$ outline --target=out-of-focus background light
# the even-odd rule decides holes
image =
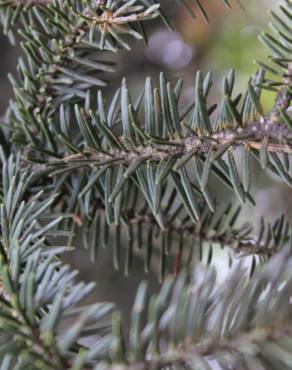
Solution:
[[[183,68],[189,65],[193,58],[196,49],[187,44],[181,37],[177,32],[173,32],[165,30],[158,30],[152,34],[149,40],[148,46],[146,49],[146,55],[149,61],[157,63],[163,66],[173,70],[178,70]]]

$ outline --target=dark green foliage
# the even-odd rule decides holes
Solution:
[[[261,68],[251,77],[243,93],[235,94],[236,78],[233,70],[222,80],[222,93],[217,102],[211,101],[213,74],[196,72],[193,90],[194,101],[182,112],[180,103],[183,80],[172,85],[162,72],[157,82],[147,77],[144,88],[135,100],[125,79],[112,98],[106,102],[102,90],[116,66],[106,58],[108,53],[130,48],[129,36],[148,41],[144,23],[158,17],[171,29],[171,23],[164,13],[164,3],[152,0],[0,0],[0,21],[12,44],[19,41],[25,55],[18,60],[17,77],[10,76],[14,94],[2,123],[0,236],[0,369],[134,369],[210,369],[217,364],[223,369],[292,369],[291,281],[291,227],[282,214],[273,224],[262,219],[259,225],[241,222],[241,210],[245,203],[254,205],[252,159],[259,161],[263,170],[272,172],[291,188],[292,121],[291,116],[292,82],[291,35],[292,5],[290,0],[280,2],[279,12],[271,14],[273,35],[264,31],[259,38],[269,48],[268,62],[256,62]],[[123,320],[112,304],[99,303],[82,307],[84,297],[90,293],[94,285],[75,281],[75,272],[62,262],[62,254],[70,250],[79,231],[92,262],[99,258],[99,247],[112,248],[114,266],[129,276],[135,255],[143,255],[145,272],[149,271],[159,256],[161,291],[151,298],[147,297],[147,283],[141,283],[134,303],[129,334],[123,333]],[[227,281],[218,284],[213,263],[214,251],[220,246],[228,251],[230,269]],[[230,202],[225,209],[215,192],[219,180],[241,204],[240,208]],[[193,17],[197,11],[208,21],[203,1],[179,0]],[[263,88],[275,91],[275,103],[271,112],[265,112],[260,101]],[[230,9],[235,1],[221,0]],[[87,347],[83,339],[89,337],[92,343]]]

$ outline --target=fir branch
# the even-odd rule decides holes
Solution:
[[[37,135],[45,141],[50,135],[47,128],[48,120],[53,118],[61,103],[68,103],[73,100],[88,102],[90,90],[107,85],[105,80],[99,77],[101,73],[114,71],[114,64],[100,58],[107,51],[116,52],[121,48],[131,49],[122,37],[126,34],[131,35],[137,38],[143,37],[130,25],[134,22],[143,21],[157,17],[159,5],[143,6],[135,6],[134,2],[111,3],[110,9],[95,3],[90,6],[82,2],[81,4],[57,2],[37,11],[33,7],[29,14],[22,17],[23,29],[19,31],[24,40],[21,45],[26,56],[27,63],[21,60],[18,66],[19,74],[19,82],[11,76],[10,77],[17,103],[11,102],[8,112],[8,119],[11,125],[20,125],[24,130],[30,141],[34,141],[33,136]],[[29,17],[36,18],[34,24],[29,27],[25,27]],[[33,121],[33,128],[27,123]],[[99,6],[102,6],[100,14]],[[27,78],[30,83],[26,84]]]
[[[104,209],[99,207],[101,202],[94,203],[95,215],[83,224],[86,231],[84,240],[91,257],[92,262],[97,259],[99,245],[106,247],[114,246],[113,263],[118,270],[121,265],[120,261],[123,251],[127,251],[128,257],[133,263],[136,249],[139,255],[143,251],[145,262],[145,271],[150,272],[153,254],[158,254],[160,262],[160,276],[162,280],[169,270],[177,274],[181,269],[203,260],[208,264],[212,264],[216,245],[230,252],[229,256],[231,265],[239,257],[253,256],[264,262],[270,258],[289,241],[291,226],[285,221],[283,216],[271,224],[266,222],[262,219],[260,227],[256,234],[253,229],[253,225],[249,223],[240,223],[241,212],[239,208],[234,210],[230,205],[224,210],[219,209],[213,214],[202,205],[201,209],[202,217],[201,221],[194,224],[191,218],[183,212],[183,208],[162,206],[161,212],[165,221],[165,226],[163,231],[147,205],[141,205],[140,210],[135,203],[130,210],[125,205],[121,210],[121,223],[114,225],[107,225],[105,218],[106,214]],[[101,230],[101,224],[103,229],[103,237],[96,236],[96,230]],[[132,265],[128,265],[126,260],[125,271],[129,273]],[[162,200],[162,204],[167,204],[169,199],[166,195]],[[177,203],[178,199],[170,197],[173,203]],[[124,205],[131,204],[130,198]],[[126,242],[120,243],[120,238]],[[86,220],[84,216],[80,218]]]
[[[77,342],[82,335],[88,335],[86,326],[103,319],[112,309],[112,305],[102,304],[83,308],[79,317],[77,326],[62,331],[58,329],[59,323],[69,315],[74,315],[74,308],[79,314],[80,308],[75,308],[93,288],[94,284],[74,283],[75,272],[70,271],[68,267],[60,263],[59,255],[72,249],[65,246],[51,245],[48,241],[50,232],[58,236],[67,236],[71,234],[55,228],[61,223],[63,217],[56,218],[55,213],[52,221],[44,224],[44,220],[52,216],[47,211],[56,198],[55,196],[42,200],[42,190],[25,202],[26,192],[30,179],[20,168],[18,157],[15,161],[12,156],[6,161],[1,152],[3,173],[2,180],[3,200],[1,204],[0,271],[1,292],[0,307],[2,317],[0,321],[0,337],[7,336],[8,346],[1,343],[0,350],[1,358],[8,353],[12,355],[13,361],[19,362],[19,369],[27,369],[27,363],[31,369],[63,370],[71,368],[78,359],[78,351],[83,348]],[[85,365],[91,360],[88,351],[89,358],[83,361]],[[98,333],[99,329],[92,331]]]
[[[145,120],[140,124],[140,109],[143,108],[142,99],[133,105],[125,80],[119,91],[115,94],[107,113],[102,95],[98,92],[98,111],[86,110],[75,105],[74,110],[77,123],[82,137],[71,138],[69,128],[72,124],[68,119],[68,111],[62,105],[60,115],[61,129],[51,124],[54,134],[47,132],[46,137],[50,137],[50,148],[44,149],[42,142],[38,143],[32,134],[27,138],[33,141],[29,149],[32,153],[32,160],[41,163],[32,165],[37,176],[48,174],[53,177],[86,169],[95,178],[94,171],[98,168],[105,169],[111,179],[104,185],[97,175],[95,182],[101,182],[102,187],[106,186],[108,207],[113,211],[114,202],[129,179],[134,179],[148,203],[162,229],[167,226],[159,212],[160,198],[160,185],[170,178],[176,183],[177,191],[194,222],[201,218],[197,204],[198,192],[206,201],[210,210],[214,212],[214,199],[208,185],[211,173],[215,174],[224,184],[233,189],[242,203],[253,200],[249,192],[251,182],[250,169],[250,151],[259,160],[263,169],[270,168],[276,173],[291,187],[292,181],[287,164],[287,155],[291,154],[291,128],[282,122],[273,120],[269,115],[264,116],[259,100],[260,90],[257,86],[265,79],[261,71],[249,82],[246,96],[240,109],[240,96],[234,99],[232,93],[234,82],[234,75],[232,71],[224,82],[224,97],[218,105],[217,119],[211,125],[209,117],[214,111],[209,111],[207,99],[212,81],[209,73],[203,82],[202,74],[197,74],[195,91],[196,101],[187,114],[180,114],[179,109],[179,90],[175,96],[176,88],[172,88],[162,74],[160,78],[160,90],[153,89],[151,80],[147,79],[145,84],[144,99]],[[238,146],[243,148],[242,182],[233,154]],[[190,163],[194,164],[196,183],[191,182],[185,168]],[[154,181],[148,174],[145,179],[140,169],[150,167],[155,177]],[[61,143],[66,153],[58,152]],[[114,178],[117,184],[114,188],[110,185]],[[120,178],[115,170],[119,166]],[[116,136],[118,131],[122,131],[122,136]],[[278,154],[285,154],[282,159]],[[155,191],[149,191],[153,186]]]
[[[233,368],[251,369],[252,363],[257,364],[258,368],[264,369],[266,356],[269,363],[269,358],[275,356],[276,361],[281,361],[284,365],[289,366],[290,360],[283,358],[276,354],[277,350],[282,350],[277,344],[281,337],[288,341],[292,339],[292,330],[289,323],[280,321],[275,323],[273,327],[261,328],[257,328],[247,333],[240,334],[236,337],[232,338],[225,338],[215,337],[206,340],[196,345],[185,346],[182,348],[171,350],[167,353],[159,354],[150,359],[146,359],[136,362],[130,361],[126,364],[103,365],[108,370],[136,370],[167,369],[173,366],[178,366],[186,370],[192,363],[192,369],[200,370],[203,366],[210,369],[208,360],[203,360],[205,358],[222,355],[222,359],[216,361],[224,363],[223,357],[228,353],[231,358]],[[247,354],[243,356],[241,344],[259,348],[259,350],[252,354],[251,358],[264,357],[262,360],[251,360]],[[275,350],[269,355],[262,355],[260,348],[265,353],[265,346]],[[289,349],[284,348],[283,353],[290,359],[290,353]]]
[[[115,96],[115,106],[110,105],[110,111],[121,111],[121,115],[115,115],[116,122],[104,123],[108,116],[103,105],[97,114],[75,107],[76,118],[82,137],[76,142],[57,128],[54,131],[68,155],[52,153],[54,159],[50,159],[50,153],[36,147],[36,151],[40,151],[41,157],[30,158],[35,162],[32,168],[36,177],[45,176],[58,177],[66,173],[78,173],[86,179],[88,175],[95,180],[92,184],[100,182],[104,188],[103,176],[94,174],[99,167],[101,174],[113,170],[111,177],[115,179],[116,186],[107,188],[109,208],[115,207],[115,200],[130,179],[134,180],[142,192],[160,227],[164,230],[168,227],[159,211],[161,201],[160,186],[170,178],[176,183],[177,191],[194,222],[200,218],[200,212],[195,203],[201,198],[205,198],[210,210],[214,212],[214,199],[208,185],[211,173],[215,173],[225,185],[234,189],[241,202],[253,201],[249,194],[250,182],[250,160],[246,159],[250,154],[250,150],[258,158],[263,168],[269,167],[279,174],[290,187],[292,182],[286,163],[279,158],[279,154],[291,155],[292,131],[285,123],[272,121],[268,115],[246,124],[238,124],[231,128],[229,120],[218,127],[200,127],[198,122],[193,122],[193,128],[183,120],[177,121],[177,131],[173,131],[172,122],[166,119],[158,122],[150,121],[146,113],[145,123],[141,126],[137,118],[139,113],[133,110],[129,96],[119,107]],[[233,153],[238,147],[243,149],[242,184]],[[189,164],[193,165],[196,182],[190,182],[185,168]],[[149,171],[144,179],[141,168],[150,168],[155,179],[151,179]],[[120,125],[123,132],[123,136],[116,136]],[[67,124],[63,111],[62,116],[64,130]],[[127,91],[123,83],[122,94]],[[120,176],[113,169],[119,168]],[[145,104],[149,97],[145,95]],[[207,109],[205,104],[200,109]],[[194,107],[195,115],[198,107]],[[154,192],[149,190],[154,186]],[[222,116],[221,109],[218,117]]]
[[[60,189],[60,201],[63,205],[62,212],[74,212],[74,222],[67,226],[69,230],[76,230],[77,226],[82,227],[84,244],[89,253],[91,262],[98,260],[100,246],[107,247],[113,249],[113,263],[116,269],[120,269],[123,254],[127,254],[124,271],[129,275],[137,253],[144,258],[144,267],[146,272],[150,272],[153,262],[160,261],[160,276],[162,280],[167,271],[179,272],[182,266],[192,265],[193,261],[204,260],[208,263],[213,263],[214,250],[219,246],[229,252],[230,263],[240,257],[252,256],[258,260],[264,261],[268,259],[286,244],[289,238],[290,226],[283,216],[271,224],[262,220],[258,232],[254,232],[253,224],[240,222],[241,215],[240,208],[235,209],[230,205],[224,209],[216,205],[216,210],[210,211],[201,197],[199,204],[200,221],[194,222],[181,203],[176,189],[168,184],[162,187],[161,192],[159,215],[153,213],[153,208],[139,194],[139,189],[130,183],[111,209],[107,198],[103,196],[100,190],[104,185],[103,181],[99,184],[91,180],[96,176],[93,172],[93,176],[84,181],[85,187],[74,186],[73,190],[65,184]],[[71,203],[76,200],[71,197],[71,193],[80,193],[73,210],[66,208],[66,204]],[[76,179],[80,178],[80,174],[76,174]]]
[[[276,91],[277,95],[274,107],[271,113],[271,118],[276,121],[280,116],[285,118],[287,123],[291,126],[289,115],[285,114],[290,105],[292,93],[291,91],[292,81],[291,77],[292,73],[291,67],[292,65],[290,36],[291,30],[291,5],[289,0],[283,2],[283,4],[279,4],[278,12],[271,12],[271,23],[270,23],[273,33],[262,32],[259,38],[260,40],[269,51],[269,59],[273,64],[272,68],[269,64],[257,61],[256,63],[269,72],[273,76],[263,83],[263,87],[269,90]],[[283,80],[279,84],[279,76]]]
[[[205,155],[211,151],[218,152],[223,148],[228,148],[240,146],[248,146],[259,150],[262,146],[262,142],[266,137],[269,141],[266,147],[267,151],[292,154],[292,130],[281,123],[273,123],[269,120],[264,118],[260,121],[251,123],[243,128],[222,130],[216,132],[210,136],[190,135],[182,138],[169,140],[162,138],[158,138],[149,136],[149,142],[153,145],[145,146],[132,144],[132,148],[128,149],[109,149],[104,152],[95,151],[93,148],[83,153],[70,155],[56,161],[48,162],[47,166],[54,166],[62,163],[66,164],[83,162],[85,166],[91,166],[95,162],[106,165],[111,160],[116,166],[122,163],[128,165],[137,160],[143,158],[147,161],[159,162],[163,160],[167,160],[171,157],[181,158],[188,153],[192,153],[199,156]],[[124,146],[129,145],[129,140],[124,140],[123,136],[118,138],[118,141],[125,144]],[[157,144],[160,140],[161,144]]]
[[[179,366],[184,369],[189,367],[193,369],[210,368],[211,364],[215,363],[221,366],[227,365],[237,369],[266,368],[267,364],[280,364],[287,370],[291,364],[291,314],[286,305],[290,298],[291,290],[291,273],[289,269],[290,253],[286,250],[276,256],[264,267],[258,268],[251,280],[243,276],[243,270],[237,267],[226,281],[217,286],[214,271],[196,267],[188,279],[184,273],[175,281],[168,279],[162,287],[160,293],[149,301],[146,298],[145,284],[141,285],[133,305],[130,340],[126,341],[118,330],[114,330],[115,344],[111,365],[105,362],[103,366],[110,369],[116,368],[137,370],[164,369],[173,366]],[[126,354],[120,357],[118,343],[128,344]],[[143,320],[142,316],[148,305],[149,319]],[[247,305],[242,305],[243,300]],[[119,324],[115,323],[114,329]],[[279,287],[283,286],[284,291]]]

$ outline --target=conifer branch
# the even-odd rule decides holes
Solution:
[[[67,164],[74,163],[83,162],[85,166],[90,166],[94,163],[104,165],[112,161],[115,165],[124,164],[129,164],[143,157],[147,161],[159,162],[174,157],[180,158],[184,156],[188,153],[192,153],[199,156],[208,154],[210,151],[219,152],[223,148],[227,149],[232,147],[243,146],[248,146],[255,149],[261,149],[263,141],[266,137],[269,141],[266,147],[267,152],[285,153],[292,154],[292,130],[281,123],[273,123],[267,119],[262,119],[261,121],[250,123],[243,128],[222,130],[208,136],[190,135],[179,139],[167,140],[149,136],[149,141],[154,143],[150,146],[133,145],[129,150],[125,149],[115,149],[109,150],[104,153],[90,149],[82,153],[70,155],[63,158],[59,161],[48,162],[47,166],[53,166],[63,162]],[[124,137],[119,137],[118,141],[124,143]],[[125,146],[130,144],[125,140]],[[161,144],[155,144],[160,141]]]
[[[265,368],[267,363],[280,363],[285,368],[289,368],[291,356],[289,343],[292,335],[290,314],[285,308],[285,302],[289,298],[291,286],[291,274],[284,276],[289,269],[284,260],[287,256],[287,252],[282,252],[270,261],[266,267],[257,269],[254,275],[249,282],[247,277],[243,277],[241,268],[234,269],[229,279],[217,286],[214,271],[201,269],[197,266],[188,279],[184,273],[174,282],[169,278],[162,287],[160,294],[150,300],[148,320],[143,320],[143,313],[147,308],[145,283],[140,286],[133,306],[131,326],[131,333],[135,332],[135,337],[138,342],[134,342],[132,335],[128,342],[116,328],[116,322],[113,331],[116,344],[111,363],[105,362],[104,366],[110,369],[129,369],[133,370],[166,369],[171,366],[180,366],[187,369],[190,365],[193,369],[209,368],[214,363],[231,366],[237,369]],[[283,278],[285,282],[285,293],[278,290]],[[122,357],[119,351],[118,343],[123,343],[124,353]],[[243,307],[241,303],[243,299],[248,304]],[[277,299],[282,296],[281,304]],[[279,267],[274,270],[275,265]]]
[[[11,102],[3,125],[7,128],[7,152],[19,154],[7,159],[1,149],[0,215],[0,368],[7,370],[116,370],[209,369],[212,361],[221,368],[250,370],[271,368],[291,369],[292,320],[291,303],[292,286],[291,227],[282,215],[272,225],[262,220],[255,236],[250,223],[240,224],[240,208],[234,209],[231,205],[221,211],[210,178],[214,175],[236,194],[241,203],[254,203],[251,193],[251,154],[257,159],[263,169],[270,169],[291,187],[292,119],[290,114],[292,73],[291,46],[291,0],[284,0],[277,14],[272,14],[274,36],[264,31],[259,38],[268,47],[273,67],[257,61],[261,69],[250,79],[244,94],[234,95],[235,74],[232,70],[223,81],[222,95],[215,105],[209,99],[212,82],[211,74],[196,73],[193,102],[185,112],[180,111],[181,80],[173,87],[161,73],[158,88],[149,77],[137,101],[132,99],[125,79],[108,104],[97,89],[106,85],[100,75],[113,70],[113,65],[101,58],[105,51],[115,52],[122,48],[129,49],[124,34],[140,39],[145,37],[141,23],[159,16],[170,25],[158,3],[147,0],[30,0],[0,0],[0,22],[11,41],[15,24],[20,28],[24,57],[19,60],[17,79],[10,76],[16,98]],[[89,249],[91,262],[95,260],[100,245],[113,247],[114,267],[120,268],[121,254],[125,253],[125,273],[129,274],[136,249],[145,255],[145,270],[149,272],[154,249],[159,249],[161,291],[148,300],[146,283],[140,284],[132,311],[129,336],[124,336],[120,313],[113,313],[110,333],[108,319],[113,310],[113,304],[101,303],[82,307],[83,298],[95,287],[92,283],[84,284],[75,280],[76,273],[62,262],[59,256],[70,250],[77,224],[81,231],[85,247]],[[252,256],[251,263],[246,269],[237,263],[222,284],[217,283],[215,270],[209,266],[213,261],[213,250],[218,244],[231,250],[230,266],[236,261],[233,256]],[[275,105],[270,113],[264,112],[261,102],[261,91],[266,88],[275,91]],[[195,7],[209,20],[203,2],[194,0]],[[237,148],[243,153],[240,167],[236,160]],[[265,70],[276,75],[275,81],[266,77]],[[92,339],[90,347],[83,345],[83,338]],[[192,6],[180,0],[193,16]],[[231,7],[231,0],[221,0],[227,7]],[[57,246],[55,237],[66,243]],[[206,246],[207,258],[202,257]],[[197,260],[206,262],[203,267]]]
[[[150,93],[145,93],[145,121],[142,125],[139,121],[139,111],[134,109],[124,84],[121,90],[121,105],[118,106],[115,94],[115,106],[110,105],[110,112],[116,110],[121,113],[115,117],[116,122],[105,122],[110,114],[106,112],[101,99],[100,108],[96,115],[93,111],[86,111],[75,105],[75,113],[77,122],[82,134],[83,139],[77,143],[58,128],[54,129],[59,141],[64,147],[66,154],[58,154],[58,160],[54,153],[49,153],[44,157],[41,148],[39,159],[31,157],[34,162],[33,169],[41,173],[46,173],[53,177],[65,173],[85,170],[91,172],[98,168],[120,168],[122,175],[121,179],[116,179],[118,185],[113,189],[109,189],[111,203],[122,190],[128,179],[138,176],[141,169],[150,166],[156,173],[155,185],[160,185],[168,178],[179,175],[184,182],[185,190],[179,190],[182,196],[193,197],[190,192],[193,185],[186,185],[188,180],[184,173],[187,165],[192,163],[197,181],[196,186],[206,199],[212,211],[212,193],[207,189],[210,175],[214,172],[226,184],[234,189],[241,202],[253,201],[248,192],[250,185],[250,160],[245,159],[252,151],[264,169],[268,167],[278,173],[288,185],[292,186],[292,180],[286,164],[279,158],[279,154],[289,155],[292,151],[292,129],[284,123],[272,121],[269,116],[263,116],[259,119],[242,124],[236,104],[232,107],[234,117],[238,117],[238,121],[231,126],[232,121],[226,121],[216,127],[207,125],[207,117],[202,121],[191,120],[186,124],[186,119],[182,119],[176,106],[179,102],[168,100],[164,101],[165,107],[154,106],[153,116],[148,116],[147,109],[148,100],[152,100]],[[242,171],[242,185],[233,153],[238,147],[243,149],[244,163]],[[193,118],[199,110],[207,111],[207,102],[194,106]],[[148,193],[150,205],[156,202],[154,193]],[[196,210],[192,215],[193,219],[199,219],[199,214]],[[123,132],[122,136],[117,136],[118,126]],[[63,127],[68,125],[63,113]],[[218,118],[222,117],[222,107],[218,114]],[[142,179],[138,180],[138,186],[142,186]],[[107,140],[100,140],[104,134]],[[159,121],[154,118],[162,115]],[[172,87],[168,84],[169,92]]]
[[[240,222],[241,214],[241,207],[234,209],[230,204],[225,210],[218,206],[214,213],[207,209],[204,200],[200,199],[199,210],[201,216],[200,221],[194,222],[182,205],[174,187],[165,187],[161,189],[162,196],[159,214],[159,220],[163,220],[163,227],[159,223],[150,206],[139,197],[137,187],[129,186],[127,190],[114,206],[114,219],[112,219],[107,199],[100,197],[99,193],[91,190],[90,205],[84,213],[83,207],[72,210],[64,209],[64,212],[74,211],[73,221],[69,229],[75,229],[77,225],[85,230],[83,240],[90,257],[91,262],[98,260],[100,246],[111,248],[113,252],[113,260],[116,270],[121,268],[122,255],[127,254],[125,262],[125,272],[129,274],[136,255],[143,255],[145,271],[149,272],[158,255],[160,262],[160,275],[162,280],[169,270],[176,274],[185,266],[192,265],[193,261],[204,260],[211,265],[218,245],[229,253],[230,264],[239,257],[253,256],[255,265],[258,261],[266,261],[285,245],[289,239],[290,225],[283,216],[278,219],[272,224],[266,222],[262,219],[258,232],[254,232],[254,224]],[[59,190],[64,194],[60,198],[63,203],[70,190],[67,186]],[[79,194],[79,202],[85,196],[88,189],[88,185]],[[90,177],[86,184],[92,184]],[[76,192],[76,188],[70,191]]]
[[[13,357],[13,361],[18,363],[21,369],[26,369],[28,365],[33,369],[63,370],[70,369],[82,348],[77,342],[82,335],[88,335],[86,326],[103,320],[113,307],[109,304],[94,305],[82,308],[76,308],[80,302],[93,289],[94,284],[74,283],[76,273],[69,270],[68,266],[62,264],[59,258],[60,254],[71,250],[70,247],[54,245],[49,243],[50,234],[61,237],[70,236],[70,232],[65,232],[58,227],[66,215],[56,218],[47,211],[56,199],[56,195],[42,200],[43,190],[37,193],[27,201],[24,200],[31,179],[19,166],[19,157],[15,159],[11,156],[7,161],[1,151],[3,201],[1,202],[0,269],[1,296],[0,303],[1,314],[0,327],[0,337],[7,336],[8,344],[8,351]],[[59,330],[59,323],[68,316],[73,315],[82,312],[78,319],[78,325],[64,331]],[[1,359],[7,353],[6,344],[1,343],[0,350]],[[13,193],[15,198],[10,199]],[[92,331],[98,333],[98,329]]]
[[[280,321],[275,323],[274,327],[255,328],[249,332],[240,334],[234,338],[225,338],[215,337],[204,340],[196,345],[195,344],[172,350],[168,353],[158,354],[150,359],[139,360],[135,362],[131,361],[125,364],[121,364],[105,365],[108,370],[136,370],[167,369],[172,366],[180,366],[187,369],[189,363],[192,363],[192,367],[199,370],[202,365],[207,369],[208,361],[203,359],[221,354],[219,353],[229,353],[233,358],[232,365],[236,368],[248,369],[249,364],[248,359],[248,355],[242,356],[242,348],[239,344],[247,345],[259,348],[268,346],[276,351],[278,349],[277,344],[280,338],[286,338],[289,340],[292,336],[292,329],[290,323]],[[262,357],[260,350],[252,355],[255,357],[257,356]],[[253,361],[260,367],[262,361]],[[282,358],[283,362],[288,365],[288,361]],[[289,357],[288,352],[284,348],[284,352]]]

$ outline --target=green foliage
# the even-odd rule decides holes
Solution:
[[[213,364],[217,364],[223,368],[264,369],[280,368],[291,369],[291,331],[289,330],[291,319],[290,310],[286,311],[291,293],[291,270],[287,264],[291,251],[286,250],[282,255],[276,256],[263,268],[257,270],[251,279],[245,276],[246,270],[237,267],[230,274],[230,279],[218,286],[216,284],[216,272],[198,265],[188,273],[182,273],[176,280],[169,278],[164,282],[158,295],[151,298],[147,305],[146,287],[143,282],[138,289],[132,312],[128,354],[121,351],[117,344],[111,360],[121,363],[120,369],[156,369],[173,368],[212,369],[211,360]],[[115,343],[124,343],[120,331],[114,331]],[[114,368],[107,363],[98,368]],[[142,318],[144,310],[148,312],[147,319]],[[114,326],[117,326],[118,317],[114,317]],[[283,289],[279,288],[283,284]]]
[[[252,185],[254,175],[251,167],[254,157],[265,171],[270,171],[291,188],[292,121],[291,116],[292,83],[291,34],[292,5],[289,0],[281,2],[279,12],[271,14],[273,35],[264,31],[259,38],[269,48],[268,62],[256,62],[261,67],[249,80],[244,92],[235,95],[235,74],[233,70],[222,80],[222,95],[214,102],[212,73],[196,73],[193,89],[194,100],[186,110],[181,111],[182,79],[173,86],[162,72],[158,84],[148,77],[137,99],[133,97],[125,79],[108,102],[101,91],[116,66],[105,57],[110,53],[129,48],[130,36],[147,41],[144,23],[158,17],[171,27],[159,2],[147,0],[31,0],[0,0],[0,22],[12,43],[19,41],[24,53],[17,65],[18,77],[10,76],[14,94],[2,123],[0,237],[0,369],[210,369],[214,363],[225,369],[292,369],[291,331],[291,227],[282,214],[273,224],[262,219],[260,226],[241,222],[241,208],[231,203],[224,209],[216,192],[216,185],[221,182],[241,204],[255,204]],[[129,335],[123,333],[122,319],[112,304],[100,303],[82,307],[84,297],[90,293],[94,285],[75,281],[75,272],[62,262],[62,254],[70,250],[79,231],[92,261],[96,260],[100,246],[113,248],[113,264],[117,270],[123,265],[126,274],[130,273],[134,255],[143,253],[146,273],[150,270],[154,258],[159,254],[161,291],[149,300],[145,282],[140,285],[133,308]],[[219,286],[212,265],[214,252],[218,245],[228,250],[231,269],[227,280]],[[271,112],[264,112],[261,101],[262,88],[275,91],[275,103]],[[193,16],[195,7],[209,20],[202,1],[180,1]],[[249,266],[237,265],[240,257]],[[227,7],[231,7],[232,1],[222,0]],[[91,344],[85,345],[88,336]]]
[[[0,302],[1,320],[0,326],[1,338],[1,357],[3,356],[3,368],[11,363],[14,369],[63,369],[68,367],[67,363],[78,364],[81,358],[84,365],[96,357],[96,348],[105,350],[109,342],[109,337],[105,336],[96,342],[90,351],[84,352],[82,345],[78,344],[79,338],[105,331],[108,326],[104,320],[114,307],[110,304],[98,304],[87,307],[80,307],[83,298],[90,293],[95,284],[75,283],[74,278],[77,271],[70,271],[69,266],[62,264],[59,255],[71,249],[61,245],[57,245],[53,242],[56,236],[69,237],[68,233],[57,227],[67,215],[58,215],[47,211],[56,201],[57,195],[43,200],[43,191],[40,191],[26,201],[25,194],[28,189],[31,179],[27,171],[20,170],[20,160],[19,155],[15,160],[12,156],[7,160],[2,160],[3,175],[2,179],[3,199],[1,206],[1,251],[0,258],[1,280],[1,298]],[[77,315],[77,322],[67,329],[62,331],[58,330],[60,323]],[[73,347],[75,352],[70,352]]]

